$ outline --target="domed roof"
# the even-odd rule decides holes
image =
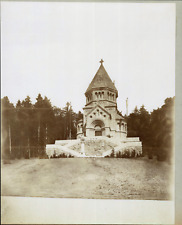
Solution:
[[[117,90],[114,84],[110,78],[103,65],[103,60],[100,61],[101,64],[97,72],[91,82],[89,86],[86,91],[86,93],[92,90],[92,89],[103,88],[107,88],[112,90],[117,93]]]

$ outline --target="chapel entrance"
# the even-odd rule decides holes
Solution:
[[[94,135],[97,136],[104,136],[105,134],[105,125],[103,121],[101,120],[94,120],[92,123],[92,127],[94,130]]]
[[[102,136],[102,130],[101,126],[97,125],[95,127],[95,136]]]

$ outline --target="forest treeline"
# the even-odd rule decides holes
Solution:
[[[22,101],[18,100],[16,105],[12,104],[7,96],[1,99],[2,123],[1,142],[2,140],[2,158],[28,158],[35,157],[46,158],[45,149],[46,144],[54,144],[55,140],[76,139],[76,127],[78,120],[83,118],[82,112],[75,113],[72,108],[71,103],[67,102],[64,108],[53,107],[50,100],[46,97],[43,98],[40,93],[36,99],[35,104],[32,104],[30,97],[28,96]],[[163,159],[171,157],[173,142],[174,110],[174,97],[172,98],[167,98],[162,107],[157,109],[150,113],[145,109],[144,105],[139,109],[135,108],[131,114],[125,117],[127,121],[128,131],[128,137],[139,137],[143,145],[143,152],[151,158],[155,155]]]
[[[29,95],[22,101],[18,100],[18,101],[15,107],[9,100],[7,96],[1,100],[2,116],[2,153],[4,158],[18,158],[45,157],[45,148],[46,144],[54,144],[55,140],[76,139],[76,124],[78,120],[82,119],[82,112],[76,113],[72,110],[71,103],[67,102],[65,107],[62,109],[57,107],[53,107],[50,101],[47,97],[42,97],[40,93],[36,99],[35,104],[32,104]]]
[[[142,142],[143,150],[143,155],[148,154],[149,158],[153,158],[153,156],[157,156],[158,160],[162,160],[171,159],[173,155],[174,145],[174,128],[175,112],[174,114],[175,106],[175,97],[171,98],[166,98],[163,106],[155,110],[153,110],[150,114],[145,108],[143,104],[139,110],[136,106],[133,112],[127,117],[128,137],[139,137]]]

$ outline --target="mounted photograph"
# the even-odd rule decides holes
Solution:
[[[141,200],[174,201],[174,172],[175,168],[174,153],[175,71],[175,29],[176,25],[175,4],[169,3],[127,3],[117,2],[113,3],[89,2],[85,3],[77,2],[9,2],[4,1],[2,5],[1,50],[2,62],[1,116],[2,120],[1,133],[1,196],[23,197],[60,198],[92,199]]]

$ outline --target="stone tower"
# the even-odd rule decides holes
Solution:
[[[101,64],[98,70],[90,84],[85,93],[86,99],[86,104],[84,108],[83,107],[84,112],[83,119],[78,122],[77,129],[77,138],[84,136],[88,137],[101,136],[113,137],[121,139],[125,139],[127,135],[127,126],[126,122],[124,118],[118,110],[117,107],[117,102],[118,92],[114,84],[107,73],[103,65],[103,60],[100,61]]]

